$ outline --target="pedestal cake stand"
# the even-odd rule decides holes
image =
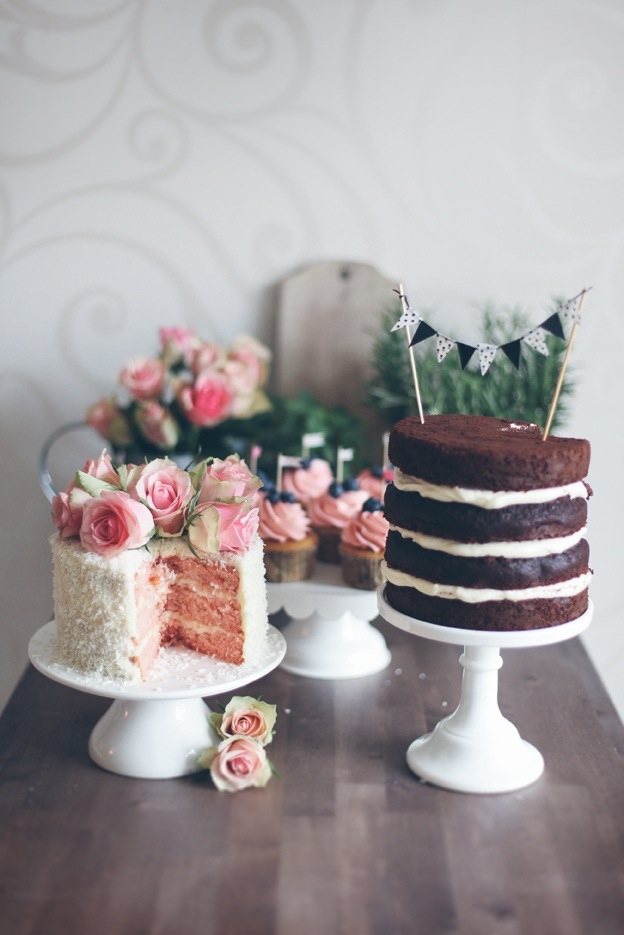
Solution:
[[[521,738],[515,726],[501,714],[498,704],[498,671],[502,664],[499,648],[525,648],[557,643],[571,638],[584,631],[591,621],[593,608],[591,602],[586,612],[575,620],[556,626],[528,631],[477,631],[445,627],[412,618],[397,611],[389,605],[381,588],[377,595],[380,614],[390,623],[410,633],[449,644],[464,645],[459,661],[463,669],[461,697],[456,711],[440,721],[433,731],[413,741],[407,751],[407,763],[416,775],[440,787],[468,793],[497,793],[511,791],[530,785],[540,777],[544,769],[544,759],[537,749]]]
[[[210,710],[202,698],[236,690],[262,677],[278,666],[286,650],[284,638],[274,627],[270,627],[265,651],[258,663],[238,666],[219,662],[181,647],[162,648],[150,678],[144,683],[117,682],[97,675],[87,676],[55,663],[53,658],[56,623],[52,621],[39,629],[29,642],[29,657],[34,667],[52,680],[87,693],[114,699],[113,703],[93,729],[89,743],[89,754],[95,763],[108,771],[135,778],[174,778],[199,771],[197,759],[202,750],[219,742],[209,720]]]
[[[269,583],[267,587],[269,611],[272,615],[283,609],[291,618],[282,630],[287,643],[286,655],[280,667],[293,674],[321,679],[349,679],[373,674],[382,670],[389,664],[391,656],[382,634],[369,622],[378,616],[376,592],[350,588],[344,584],[339,566],[318,562],[313,577],[306,581],[286,583]]]

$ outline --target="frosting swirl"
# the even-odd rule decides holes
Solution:
[[[392,483],[394,472],[392,468],[382,468],[380,465],[372,468],[365,468],[358,474],[356,478],[360,488],[367,491],[369,495],[379,500],[383,500],[384,491],[388,484]]]
[[[282,486],[284,490],[294,494],[302,503],[306,503],[312,499],[321,496],[326,493],[333,480],[333,473],[328,462],[320,458],[312,458],[308,466],[286,470],[283,477]]]
[[[377,553],[383,553],[385,546],[389,525],[388,521],[381,510],[374,511],[364,511],[352,518],[342,532],[341,541],[346,544],[359,549],[363,549]]]
[[[302,541],[310,532],[310,520],[300,503],[280,501],[274,503],[265,496],[259,506],[259,520],[258,533],[263,540],[280,542],[293,541]]]
[[[361,509],[364,503],[369,498],[369,494],[363,490],[351,490],[341,493],[337,498],[328,493],[309,502],[308,511],[313,527],[331,527],[339,529],[343,529],[348,523]]]

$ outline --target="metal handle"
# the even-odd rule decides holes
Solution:
[[[42,448],[39,459],[39,480],[42,491],[51,504],[53,498],[58,492],[54,486],[52,480],[48,467],[48,458],[51,449],[58,439],[70,432],[86,428],[90,428],[87,423],[81,421],[68,423],[55,430],[47,439]]]

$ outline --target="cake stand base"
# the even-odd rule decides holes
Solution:
[[[440,721],[433,731],[412,741],[407,751],[407,765],[419,777],[441,787],[467,793],[499,793],[513,791],[527,786],[538,780],[544,770],[544,761],[540,752],[521,737],[516,727],[501,714],[498,704],[498,671],[503,664],[498,648],[525,648],[564,641],[581,633],[591,622],[592,604],[580,618],[558,626],[522,632],[502,631],[472,631],[445,627],[409,617],[390,607],[380,589],[378,597],[380,614],[390,623],[408,632],[445,643],[465,645],[459,660],[463,670],[460,702],[455,712]]]
[[[511,791],[529,785],[539,778],[544,768],[543,757],[532,745],[523,740],[515,726],[501,714],[497,701],[497,672],[503,662],[496,647],[467,647],[459,660],[464,669],[461,699],[458,707],[454,713],[440,721],[431,733],[417,739],[408,748],[407,761],[411,770],[424,779],[442,787],[464,792],[479,793]]]
[[[200,697],[188,699],[131,701],[116,699],[91,732],[88,750],[92,760],[101,767],[112,772],[133,778],[174,778],[200,771],[197,758],[206,747],[218,745],[219,739],[210,722],[210,710]]]
[[[269,583],[267,588],[269,612],[274,614],[283,609],[290,618],[282,630],[287,644],[286,655],[280,667],[293,674],[318,679],[349,679],[372,675],[386,668],[392,658],[381,632],[369,622],[378,616],[376,591],[358,590],[345,585],[339,566],[318,562],[313,577],[305,581],[285,583]]]

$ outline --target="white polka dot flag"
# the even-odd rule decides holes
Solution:
[[[522,340],[531,348],[544,356],[548,356],[549,354],[548,348],[546,342],[546,332],[540,326],[523,336]]]
[[[391,331],[395,331],[405,327],[416,325],[422,320],[420,314],[414,310],[407,303],[406,307],[398,321],[392,327]]]
[[[453,347],[455,347],[455,342],[443,335],[437,334],[436,340],[437,358],[438,364],[442,361]]]
[[[494,345],[482,343],[478,343],[477,346],[481,375],[484,376],[487,372],[496,354],[498,347]]]
[[[546,357],[549,353],[545,334],[550,333],[561,339],[566,339],[562,322],[571,323],[574,328],[579,324],[583,298],[590,289],[586,289],[567,301],[560,303],[555,312],[531,330],[511,341],[507,341],[502,345],[483,343],[472,345],[453,340],[427,323],[417,311],[412,308],[401,290],[398,291],[402,298],[402,315],[390,330],[393,331],[416,326],[415,332],[409,343],[411,347],[432,337],[436,336],[436,351],[438,364],[442,362],[455,346],[458,350],[462,370],[466,367],[473,355],[477,353],[481,375],[485,376],[494,360],[498,350],[502,350],[507,358],[519,369],[523,344]]]

